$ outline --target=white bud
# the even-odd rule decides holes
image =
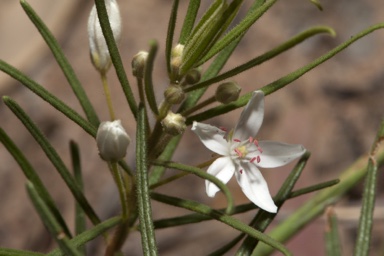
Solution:
[[[107,72],[111,64],[110,56],[108,48],[101,29],[100,24],[97,13],[96,6],[94,5],[90,13],[88,21],[88,31],[90,50],[90,54],[93,65],[101,72]],[[115,41],[119,42],[121,35],[121,18],[118,4],[117,4],[116,0],[105,0],[108,16]]]
[[[161,122],[162,125],[165,132],[171,135],[175,136],[183,133],[186,127],[185,121],[187,119],[180,114],[176,114],[170,111],[169,111],[167,115]]]
[[[111,121],[103,122],[100,124],[97,132],[96,139],[97,144],[101,158],[107,161],[116,161],[120,160],[125,157],[128,146],[130,142],[130,138],[123,127],[120,120]]]

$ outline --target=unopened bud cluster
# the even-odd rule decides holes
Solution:
[[[106,41],[104,38],[102,31],[97,13],[96,6],[93,6],[89,16],[88,23],[88,31],[90,51],[90,55],[92,62],[96,69],[103,73],[107,72],[111,64],[110,56]],[[116,0],[105,0],[108,16],[115,41],[118,42],[121,36],[121,18],[119,8]]]
[[[101,158],[106,161],[117,161],[122,159],[126,156],[127,148],[130,142],[130,138],[123,127],[120,120],[111,121],[103,122],[100,124],[97,132],[96,139],[97,144]]]
[[[185,94],[182,87],[178,84],[171,84],[164,92],[164,96],[167,103],[172,104],[180,104],[185,98]]]

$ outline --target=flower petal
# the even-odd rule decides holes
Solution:
[[[272,141],[259,141],[259,146],[263,151],[260,157],[260,161],[257,165],[264,168],[273,168],[282,166],[287,164],[297,158],[303,155],[307,151],[302,145],[290,144],[283,143]]]
[[[195,122],[193,122],[193,125],[191,129],[193,131],[197,134],[202,142],[206,147],[212,151],[221,155],[225,155],[225,156],[229,154],[228,143],[224,138],[225,134],[225,132],[218,128],[207,124]]]
[[[233,138],[241,140],[247,140],[250,136],[255,137],[260,128],[261,127],[264,115],[264,93],[261,91],[254,91],[252,97],[244,109],[235,128]]]
[[[241,172],[235,172],[236,178],[243,192],[247,197],[251,201],[259,207],[264,210],[273,213],[277,213],[277,207],[274,202],[271,196],[266,182],[261,173],[255,165],[251,163],[247,162],[241,162],[239,167],[244,170]]]
[[[231,179],[235,170],[235,167],[230,157],[220,157],[213,162],[208,169],[207,172],[217,178],[225,184]],[[209,197],[214,197],[215,195],[219,190],[219,188],[213,183],[208,180],[205,181],[206,187],[206,192]]]

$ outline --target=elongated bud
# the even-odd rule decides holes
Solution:
[[[170,111],[169,111],[167,115],[162,121],[161,123],[165,132],[171,135],[175,136],[183,133],[186,127],[185,121],[186,121],[185,117],[184,117],[180,114],[176,114]]]
[[[240,87],[234,82],[227,82],[219,85],[216,91],[216,92],[215,96],[217,101],[223,104],[227,104],[231,102],[236,101],[239,97],[241,91],[241,87]]]
[[[145,65],[147,60],[148,54],[148,52],[144,51],[140,51],[140,52],[136,54],[133,58],[131,63],[132,67],[132,72],[135,77],[139,78],[143,78],[144,76]]]
[[[177,104],[181,103],[184,99],[185,98],[185,94],[183,90],[180,85],[176,84],[171,84],[164,92],[164,96],[166,101],[171,104]]]
[[[120,120],[111,121],[103,122],[100,124],[97,132],[96,139],[97,144],[101,158],[106,161],[116,161],[120,160],[124,158],[126,154],[127,148],[130,142],[130,138],[123,127]]]
[[[182,58],[184,47],[184,45],[180,44],[178,44],[172,49],[171,54],[171,65],[172,73],[177,76],[179,75],[179,70],[182,63]]]
[[[96,6],[94,5],[90,13],[88,21],[88,34],[89,38],[90,54],[92,62],[96,69],[103,73],[107,72],[111,64],[110,54],[100,26],[99,20],[97,14]],[[109,20],[115,41],[118,42],[121,36],[121,18],[119,8],[116,0],[105,0]]]

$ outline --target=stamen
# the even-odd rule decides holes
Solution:
[[[233,139],[234,142],[241,142],[241,140],[237,139]]]
[[[227,129],[224,127],[219,127],[219,129],[225,132],[227,132]]]
[[[252,163],[258,158],[254,157],[249,161]]]
[[[259,152],[262,153],[263,153],[263,152],[262,148],[258,146],[259,147],[257,147]]]
[[[260,163],[261,159],[260,160],[260,156],[257,156],[256,161],[257,159],[257,163]]]
[[[249,143],[252,143],[254,139],[251,137],[249,137]]]
[[[242,155],[241,151],[237,148],[233,150],[235,151],[235,152],[241,159]]]
[[[258,147],[259,145],[259,144],[258,142],[255,138],[253,142],[254,144],[254,145]]]
[[[241,175],[243,172],[243,170],[241,169],[239,171]]]

